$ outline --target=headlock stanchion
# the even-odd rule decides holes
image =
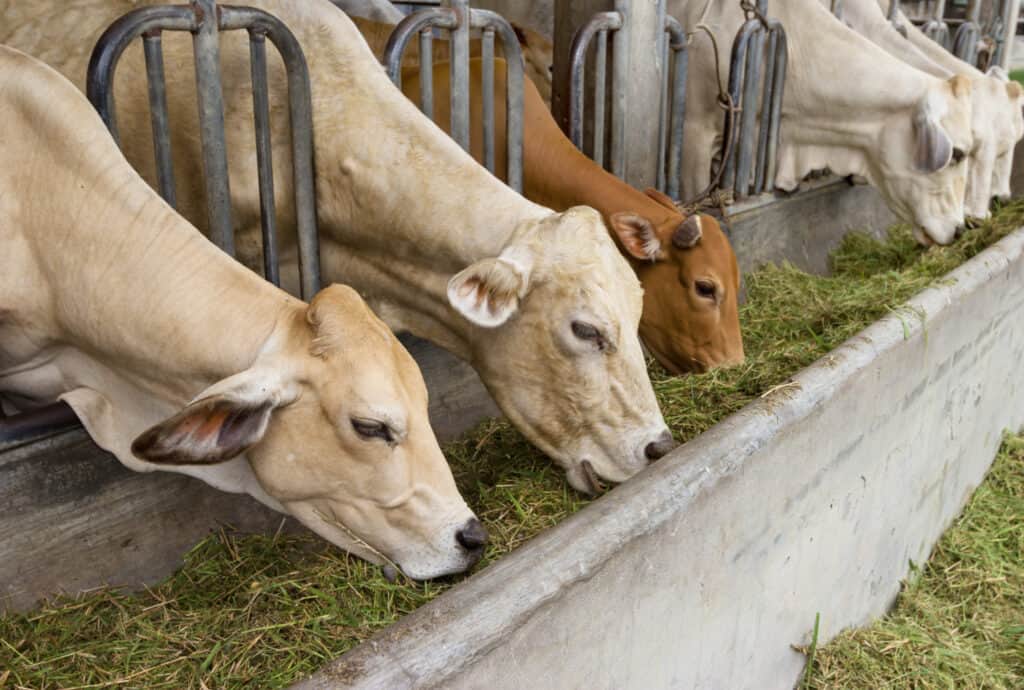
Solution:
[[[618,176],[625,177],[625,148],[621,141],[623,135],[626,98],[621,94],[631,76],[628,72],[628,61],[613,58],[627,52],[619,40],[626,24],[624,3],[617,2],[615,10],[596,13],[574,33],[570,49],[568,136],[576,147],[585,152],[596,162]],[[663,9],[658,15],[663,26],[660,58],[661,66],[657,121],[657,153],[655,187],[678,200],[682,156],[688,58],[688,37],[676,18],[665,15]],[[590,120],[591,138],[589,147],[584,143],[587,58],[593,44],[593,113]],[[609,46],[611,38],[612,48],[610,128],[606,122]],[[606,142],[610,138],[611,155],[606,157]]]
[[[507,67],[506,82],[507,184],[517,191],[522,191],[523,90],[524,64],[516,32],[506,20],[492,11],[470,8],[467,0],[443,0],[442,5],[413,12],[396,26],[385,47],[383,62],[389,77],[397,86],[401,86],[402,58],[406,48],[413,36],[419,37],[421,111],[433,119],[433,90],[432,45],[434,29],[448,30],[450,49],[450,69],[451,137],[465,149],[470,150],[470,85],[469,72],[470,34],[474,29],[481,32],[483,142],[485,167],[493,173],[495,169],[494,78],[494,42],[496,33],[501,41]]]
[[[93,50],[87,74],[87,95],[118,143],[113,84],[117,63],[126,46],[139,35],[143,40],[159,194],[174,208],[176,202],[161,42],[162,31],[187,31],[193,33],[201,137],[211,239],[229,254],[234,254],[223,108],[219,66],[218,31],[245,29],[249,34],[255,119],[265,278],[278,285],[279,275],[269,121],[269,102],[266,68],[265,38],[275,44],[285,64],[288,81],[297,228],[302,297],[308,300],[319,290],[320,275],[313,168],[312,116],[309,79],[305,60],[297,40],[279,20],[260,10],[245,7],[217,6],[213,0],[195,0],[188,5],[142,7],[127,14],[108,27]],[[57,403],[27,412],[0,418],[0,451],[37,441],[77,425],[77,418],[66,403]]]
[[[842,0],[830,0],[830,10],[835,17],[842,19],[843,8],[842,4]]]
[[[269,38],[280,54],[287,73],[301,293],[307,301],[320,289],[320,274],[313,162],[313,132],[310,82],[306,62],[298,41],[282,22],[266,12],[254,8],[220,5],[212,0],[194,0],[188,5],[149,6],[133,10],[113,23],[100,38],[91,55],[87,77],[87,95],[115,139],[119,143],[113,85],[119,57],[131,41],[142,35],[147,74],[158,189],[171,206],[176,204],[161,43],[162,31],[189,31],[193,36],[201,142],[211,240],[229,254],[235,255],[224,125],[224,108],[219,66],[219,32],[245,29],[249,34],[265,278],[279,286],[279,269],[271,149],[269,106],[265,44]]]
[[[924,34],[949,51],[952,47],[950,29],[944,19],[945,9],[945,0],[936,0],[932,17],[924,22],[920,28]]]
[[[981,7],[979,0],[972,0],[968,7],[966,19],[961,23],[953,37],[952,48],[952,53],[962,60],[972,65],[977,62],[979,42],[981,35],[981,29],[978,22],[978,18]]]
[[[787,65],[787,39],[782,23],[767,17],[767,0],[757,0],[756,6],[752,1],[743,0],[742,5],[747,14],[747,19],[736,36],[732,50],[728,91],[736,110],[726,109],[721,163],[724,167],[720,188],[733,191],[736,200],[767,191],[774,179],[784,87]]]

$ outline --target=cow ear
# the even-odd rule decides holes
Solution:
[[[508,250],[497,257],[483,259],[472,264],[455,275],[448,281],[447,296],[452,307],[468,320],[476,325],[488,328],[498,327],[504,323],[518,310],[519,302],[528,291],[531,268],[530,262]]]
[[[915,164],[918,169],[924,172],[929,173],[937,171],[949,164],[953,151],[952,141],[939,122],[941,116],[937,102],[929,94],[920,104],[914,118],[915,154]]]
[[[1010,100],[1018,100],[1024,93],[1024,88],[1022,88],[1021,84],[1015,81],[1006,81],[1005,86],[1007,95]]]
[[[689,249],[696,245],[702,237],[702,232],[701,221],[699,215],[695,214],[686,218],[673,233],[672,238],[673,246],[679,249]]]
[[[678,208],[674,200],[669,196],[654,188],[647,188],[643,191],[646,195],[661,205],[673,211],[678,211]]]
[[[298,391],[289,390],[277,383],[273,374],[259,369],[251,369],[224,380],[200,394],[199,398],[171,417],[145,431],[132,443],[131,450],[136,457],[157,464],[185,465],[192,464],[214,464],[230,460],[259,442],[264,437],[273,409],[294,401]]]
[[[612,229],[624,249],[633,257],[640,260],[654,261],[664,257],[661,247],[661,242],[652,223],[642,216],[627,212],[620,212],[612,215],[609,220]]]

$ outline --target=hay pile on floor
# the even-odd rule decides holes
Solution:
[[[255,683],[260,687],[279,687],[293,682],[443,591],[449,583],[387,582],[376,568],[329,548],[314,537],[288,535],[238,538],[221,532],[201,542],[186,557],[182,570],[149,592],[132,595],[107,590],[55,601],[30,614],[0,618],[0,687],[63,688],[89,687],[226,688]],[[686,441],[809,364],[953,268],[1024,223],[1024,201],[1006,206],[996,217],[949,247],[921,251],[906,228],[896,227],[885,243],[854,234],[834,256],[835,276],[810,276],[789,266],[765,268],[746,277],[748,300],[741,313],[747,358],[743,367],[677,379],[652,365],[652,376],[666,420],[679,440]],[[581,507],[586,501],[567,486],[561,473],[504,422],[489,422],[446,449],[461,490],[493,535],[484,566]]]

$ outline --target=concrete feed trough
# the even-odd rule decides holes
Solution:
[[[729,418],[598,501],[332,663],[295,689],[360,688],[789,688],[798,679],[805,659],[789,645],[808,643],[816,612],[821,614],[821,641],[882,614],[894,600],[911,561],[921,563],[984,475],[1000,443],[1002,430],[1024,424],[1024,290],[1024,229],[1020,229],[952,273],[948,279],[916,296],[905,310],[881,320],[775,391]]]

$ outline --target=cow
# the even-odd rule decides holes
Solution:
[[[5,160],[0,177],[0,393],[9,405],[25,410],[58,399],[69,404],[95,442],[133,471],[163,470],[190,475],[226,492],[247,493],[272,509],[291,515],[331,543],[377,564],[394,563],[411,578],[423,579],[464,571],[481,557],[486,531],[462,499],[428,421],[426,386],[413,359],[352,288],[336,285],[325,288],[307,305],[268,283],[221,252],[155,194],[123,157],[95,111],[77,89],[54,70],[16,50],[0,45],[0,134]]]
[[[996,162],[999,156],[1012,148],[1013,139],[1003,131],[1006,111],[1013,111],[1007,87],[993,77],[985,75],[947,53],[948,59],[941,58],[947,67],[935,61],[900,33],[887,18],[877,0],[847,0],[843,6],[843,22],[891,55],[924,72],[946,80],[956,74],[962,74],[971,81],[972,116],[971,121],[973,145],[968,154],[964,205],[967,218],[988,218]],[[961,66],[958,70],[947,68],[952,62],[959,62]],[[937,46],[937,52],[946,52]],[[1019,85],[1013,89],[1019,93]],[[821,0],[827,6],[827,0]]]
[[[524,80],[523,183],[526,198],[557,210],[583,204],[599,209],[622,252],[634,269],[644,289],[644,304],[640,324],[641,340],[664,367],[672,373],[704,371],[717,366],[736,365],[744,360],[738,313],[739,270],[734,252],[715,218],[707,215],[683,216],[670,198],[652,189],[642,193],[611,174],[580,152],[559,129],[532,80]],[[500,58],[495,60],[495,169],[503,180],[506,169],[506,63]],[[470,61],[471,150],[476,160],[483,160],[483,139],[481,90],[482,62],[477,57]],[[433,65],[434,120],[445,128],[450,122],[450,65],[445,61]],[[414,102],[419,103],[419,66],[403,69],[402,90]]]
[[[391,82],[350,19],[327,1],[252,0],[246,3],[283,19],[303,47],[312,82],[317,209],[324,276],[353,285],[390,327],[430,340],[471,363],[503,413],[534,444],[565,469],[570,484],[583,492],[594,492],[600,480],[622,482],[675,446],[658,407],[637,333],[643,297],[638,280],[606,232],[600,213],[584,206],[558,213],[525,199],[492,176],[412,105]],[[223,77],[230,178],[239,256],[248,266],[259,266],[260,207],[256,169],[248,42],[244,31],[221,36],[220,63]],[[15,46],[38,55],[82,87],[85,81],[87,47],[132,3],[121,0],[76,0],[72,12],[64,1],[36,2],[28,12],[18,1],[2,2],[5,35]],[[205,229],[200,147],[195,117],[190,35],[166,31],[163,41],[179,207],[185,217]],[[152,184],[155,178],[141,45],[127,49],[118,71],[119,134],[127,157]],[[297,285],[291,176],[278,172],[275,183],[282,235],[283,281],[293,288]],[[274,51],[268,51],[271,110],[276,115],[287,111],[283,66]],[[274,162],[290,160],[286,118],[273,117]]]
[[[937,65],[951,73],[962,75],[971,80],[974,89],[981,93],[974,103],[980,103],[981,112],[974,115],[977,126],[988,128],[989,136],[978,152],[977,157],[988,161],[993,159],[991,183],[986,185],[984,178],[976,186],[968,183],[969,203],[975,210],[974,215],[984,217],[988,215],[988,205],[992,197],[1006,199],[1010,197],[1010,180],[1015,146],[1024,136],[1024,91],[1018,83],[1010,81],[1005,71],[999,67],[992,67],[986,74],[953,55],[930,39],[907,19],[902,11],[897,11],[896,21],[906,34],[908,41]],[[888,0],[876,0],[887,13],[889,6]]]
[[[862,176],[878,189],[891,210],[912,227],[920,244],[949,244],[964,223],[963,205],[967,151],[972,149],[970,83],[960,75],[945,81],[925,74],[894,58],[840,22],[816,0],[789,0],[771,6],[771,13],[784,24],[788,41],[788,60],[775,187],[792,191],[809,172],[826,168],[840,176]],[[697,33],[690,47],[690,73],[684,143],[686,161],[682,185],[686,195],[704,187],[710,178],[713,159],[720,149],[723,110],[717,105],[714,49],[706,37]],[[745,19],[740,3],[691,3],[669,0],[667,10],[685,26],[707,25],[718,37],[718,59],[728,66],[730,43]]]

